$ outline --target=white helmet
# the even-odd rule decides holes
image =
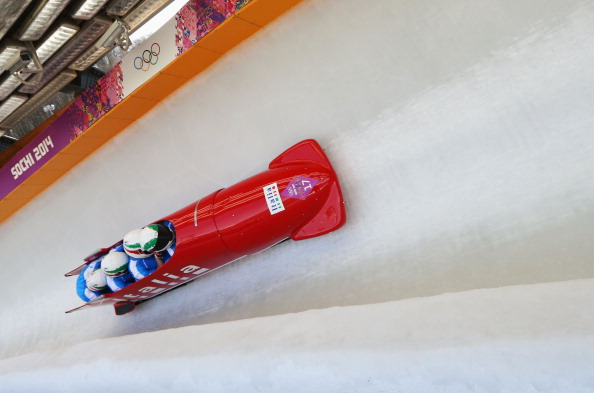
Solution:
[[[169,228],[161,224],[150,224],[143,228],[140,234],[140,243],[142,251],[150,253],[163,251],[171,245],[174,239],[174,234]]]
[[[129,259],[125,252],[118,251],[113,251],[106,255],[103,259],[101,263],[101,270],[108,276],[118,276],[127,272]]]
[[[87,288],[92,291],[101,291],[107,288],[106,277],[100,269],[94,269],[89,275],[86,280]]]
[[[125,253],[132,257],[137,258],[145,258],[149,256],[149,254],[143,251],[141,247],[140,240],[140,235],[142,231],[141,229],[136,229],[129,232],[124,236],[123,240],[123,244]]]

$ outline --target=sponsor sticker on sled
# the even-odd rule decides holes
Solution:
[[[273,183],[262,188],[271,215],[278,213],[285,210],[278,188],[277,183]]]
[[[306,199],[315,186],[319,180],[302,176],[295,176],[288,185],[283,191],[281,195],[288,197],[302,200]]]

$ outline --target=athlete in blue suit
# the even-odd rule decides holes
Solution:
[[[148,256],[143,258],[135,257],[130,257],[130,271],[137,280],[145,277],[152,273],[165,263],[172,257],[175,250],[175,237],[172,223],[168,221],[148,225],[142,229],[139,235],[139,241],[141,249]]]
[[[105,277],[100,269],[101,260],[96,260],[87,265],[80,273],[77,279],[76,286],[77,294],[83,301],[88,302],[93,299],[94,299],[103,294],[111,292],[107,286]]]
[[[103,258],[101,264],[101,270],[105,273],[107,286],[114,292],[119,290],[136,281],[129,270],[129,257],[124,251],[124,247],[120,245],[112,250],[106,255]]]

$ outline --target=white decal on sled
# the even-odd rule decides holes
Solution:
[[[279,192],[277,183],[273,183],[264,187],[263,186],[263,190],[267,205],[271,215],[284,211],[285,209]]]

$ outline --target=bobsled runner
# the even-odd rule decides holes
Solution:
[[[89,306],[113,305],[117,316],[133,310],[136,305],[197,278],[244,256],[256,253],[289,238],[296,241],[324,235],[341,227],[346,221],[344,203],[337,175],[319,144],[313,138],[298,143],[281,154],[270,163],[267,170],[224,189],[218,190],[154,223],[167,221],[172,224],[177,246],[170,259],[153,273],[115,292],[102,295],[67,313]],[[67,273],[66,276],[78,275],[86,265],[103,257],[113,248],[122,244],[121,240],[110,247],[100,249],[86,258],[83,265]]]

